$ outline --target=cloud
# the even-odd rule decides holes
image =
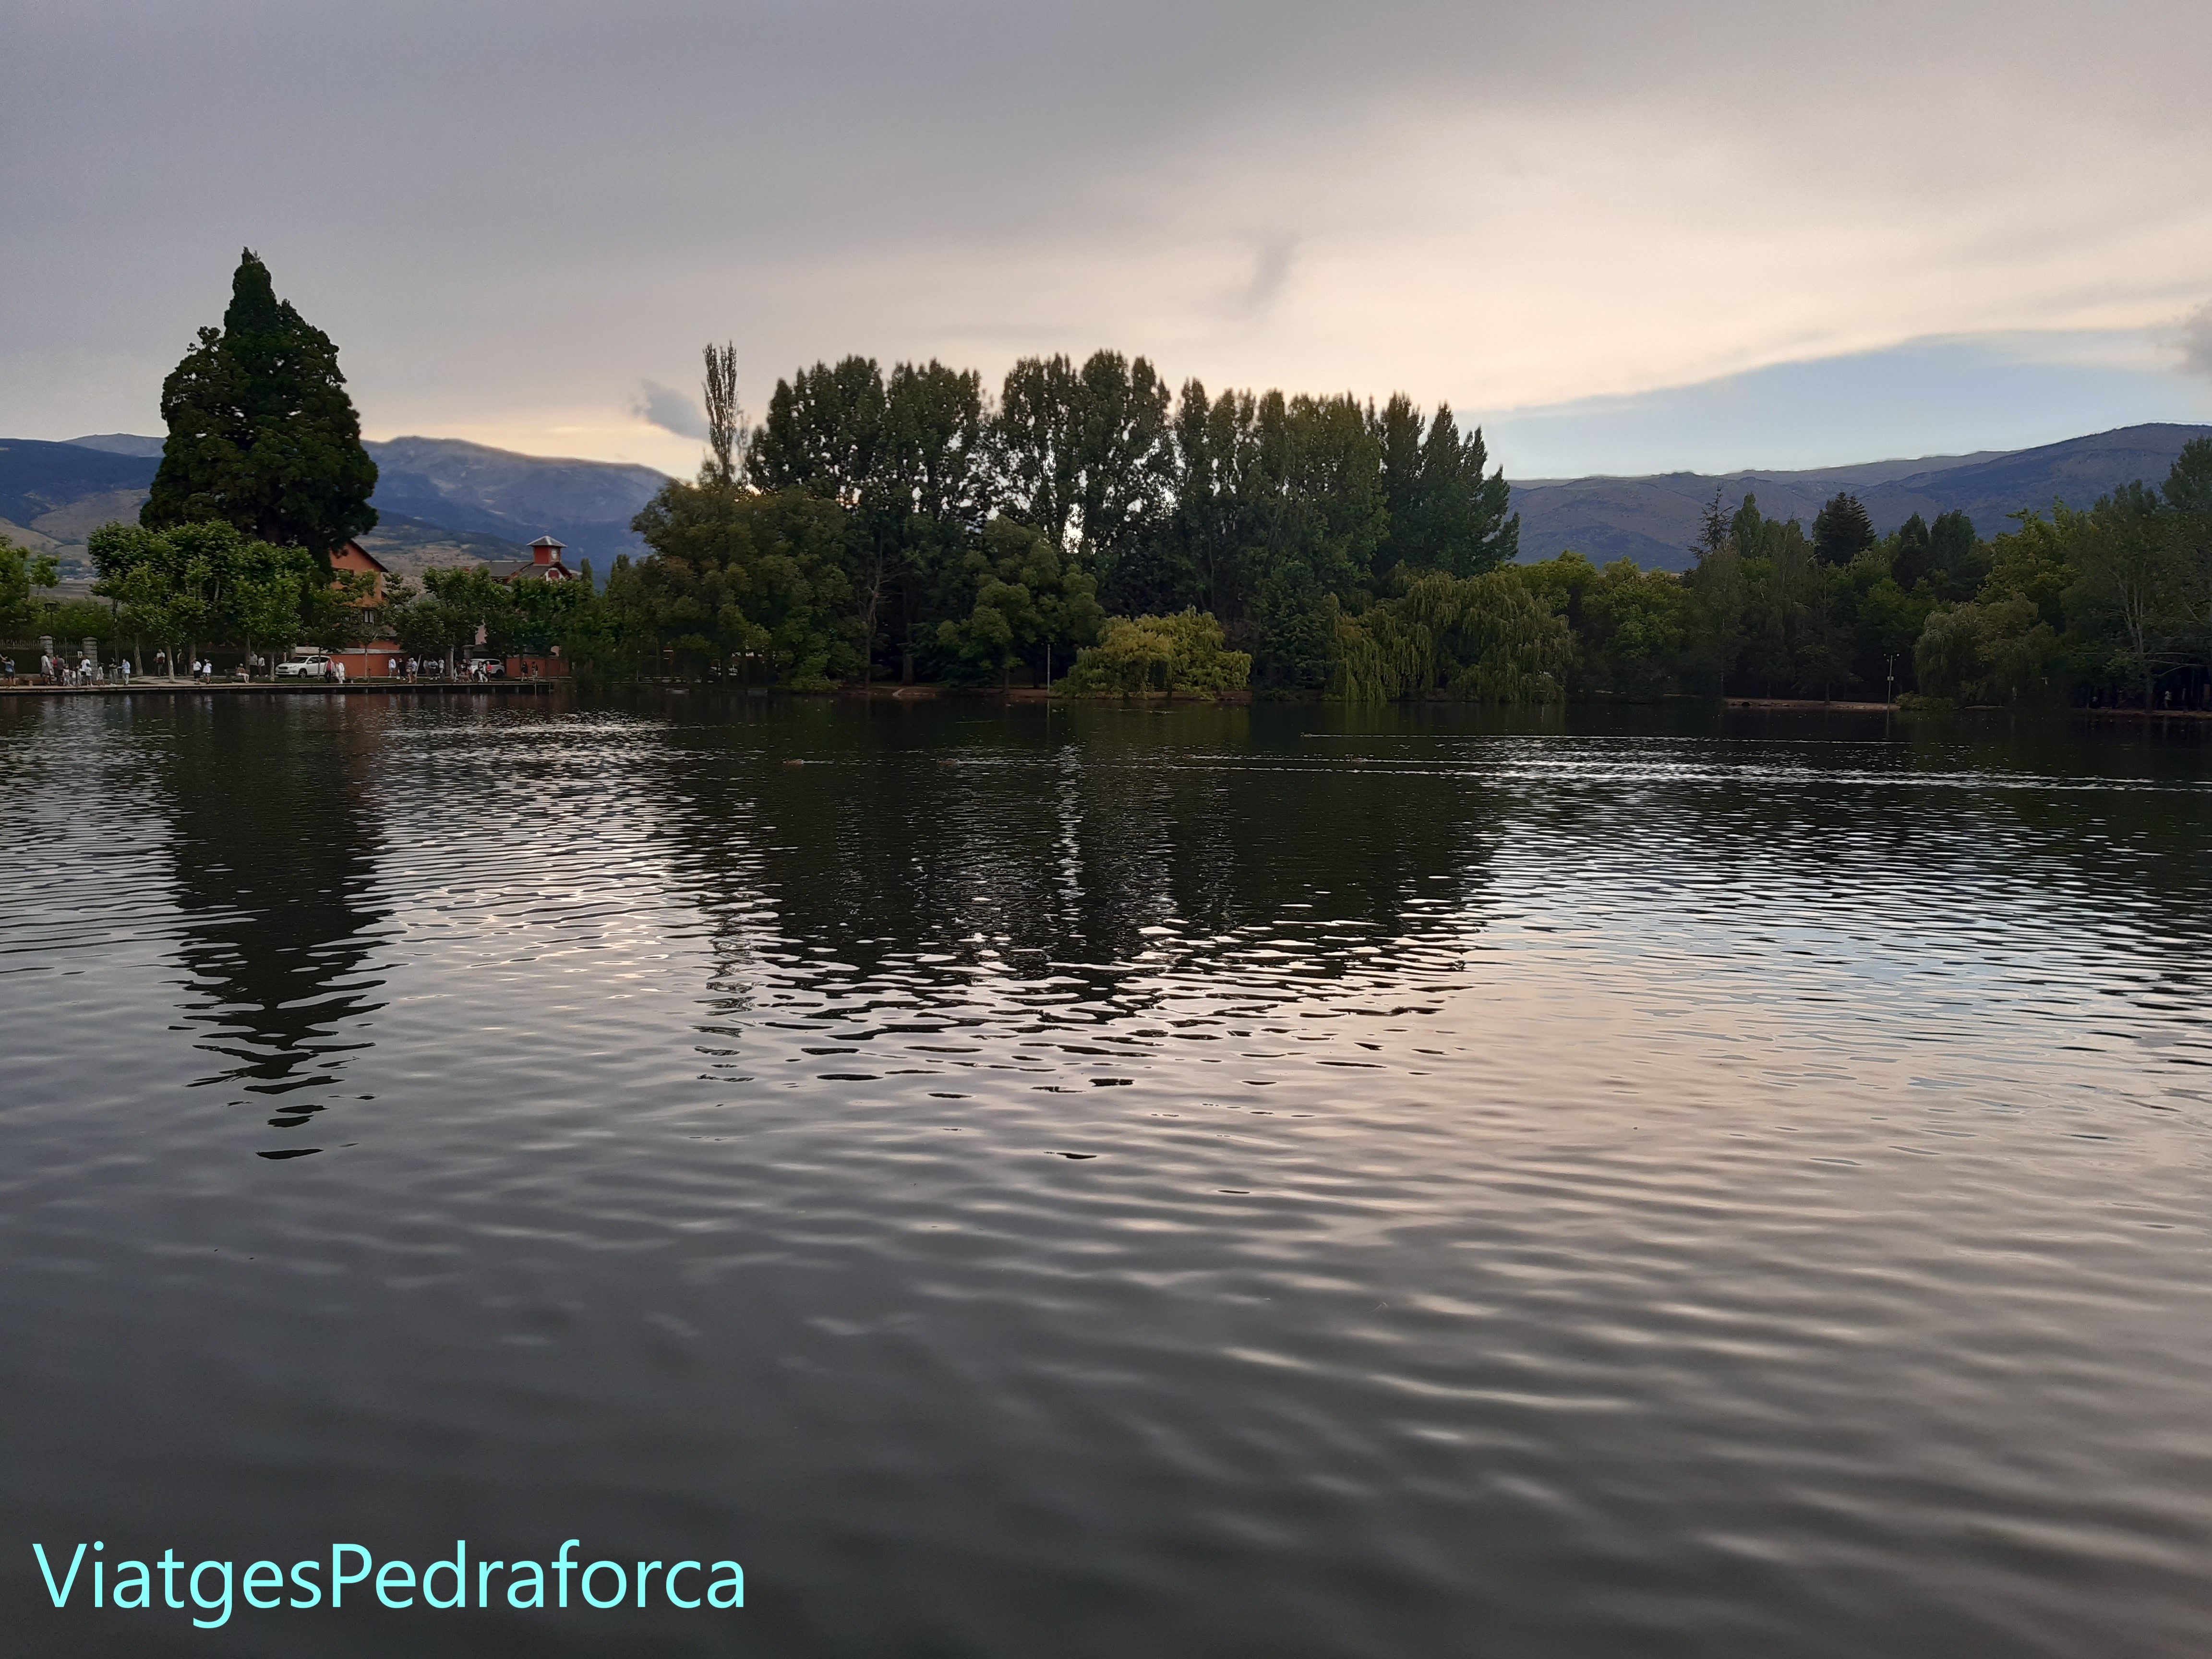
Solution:
[[[2212,302],[2206,302],[2184,319],[2179,330],[2182,368],[2189,373],[2212,378]]]
[[[161,376],[222,308],[240,245],[265,255],[283,295],[335,339],[365,425],[378,433],[494,431],[538,453],[623,453],[679,471],[696,464],[697,398],[636,380],[642,364],[678,371],[709,338],[738,341],[754,406],[778,374],[848,354],[973,366],[993,382],[1018,355],[1117,348],[1209,385],[1340,389],[1494,411],[1631,394],[1936,337],[2160,331],[2161,368],[2182,382],[2176,321],[2212,267],[2212,9],[2199,0],[2014,0],[1994,31],[1987,0],[1867,0],[1842,27],[1833,9],[1727,0],[1128,0],[1110,8],[994,0],[917,7],[908,0],[389,0],[375,8],[95,0],[14,8],[0,83],[0,211],[43,234],[0,240],[0,292],[38,326],[0,327],[0,435],[155,429]],[[330,63],[378,92],[375,121],[325,120]],[[522,75],[561,121],[522,123],[481,91]],[[208,180],[254,180],[210,205]]]
[[[647,380],[640,382],[640,390],[632,401],[633,412],[645,422],[682,437],[703,441],[708,435],[706,418],[697,402],[688,394]]]
[[[1255,249],[1253,269],[1248,283],[1237,298],[1236,309],[1240,315],[1249,317],[1263,315],[1273,307],[1289,276],[1298,239],[1293,233],[1277,232],[1261,238]]]

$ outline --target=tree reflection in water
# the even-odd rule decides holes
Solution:
[[[382,981],[368,967],[385,912],[372,899],[379,831],[368,803],[380,745],[381,718],[343,700],[218,699],[173,726],[166,768],[156,778],[172,826],[179,956],[187,974],[178,1017],[200,1029],[195,1045],[219,1061],[196,1085],[235,1088],[272,1106],[272,1127],[304,1127],[345,1086],[366,1097],[368,1079],[347,1077],[349,1057],[371,1046],[360,1026],[383,1006],[374,995]],[[260,1153],[264,1158],[297,1157],[320,1148],[285,1146]]]

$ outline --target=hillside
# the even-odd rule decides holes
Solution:
[[[2010,514],[2061,498],[2080,507],[2136,478],[2156,484],[2189,439],[2212,436],[2212,428],[2153,423],[2122,428],[2026,450],[1873,462],[1805,471],[1527,481],[1513,488],[1523,560],[1547,558],[1571,548],[1601,563],[1626,556],[1648,568],[1686,568],[1703,513],[1717,487],[1729,507],[1753,492],[1769,517],[1810,520],[1838,489],[1857,494],[1885,533],[1911,515],[1965,510],[1984,537],[2002,532]],[[516,557],[520,544],[549,532],[568,544],[571,564],[590,559],[602,575],[617,554],[642,550],[629,522],[665,480],[647,466],[523,455],[455,440],[405,437],[366,445],[380,470],[374,502],[384,520],[364,543],[392,568],[412,575],[428,566]],[[135,515],[157,464],[160,440],[118,433],[66,442],[0,439],[0,532],[63,561],[64,578],[85,580],[84,540],[101,522]]]
[[[590,559],[602,574],[618,554],[642,550],[629,523],[666,479],[651,468],[614,463],[526,456],[459,441],[406,437],[364,445],[380,470],[374,497],[382,520],[363,544],[393,568],[412,575],[428,566],[517,558],[523,544],[549,532],[567,544],[571,565]],[[110,520],[135,518],[158,465],[161,439],[111,433],[65,442],[0,439],[0,532],[61,561],[65,583],[89,578],[83,547],[91,531]]]
[[[523,455],[457,440],[403,437],[365,446],[380,470],[374,503],[379,509],[428,525],[523,544],[548,532],[567,544],[571,565],[591,559],[602,574],[617,555],[643,550],[629,524],[667,480],[664,474],[641,465]]]
[[[60,556],[66,575],[81,564],[84,540],[93,529],[112,519],[135,516],[153,475],[155,461],[64,443],[0,439],[0,532],[35,551]]]
[[[1842,489],[1859,495],[1880,531],[1887,533],[1917,512],[1928,520],[1951,509],[1965,510],[1984,537],[2004,531],[2009,515],[2025,507],[2047,508],[2055,496],[2081,507],[2131,480],[2159,483],[2186,441],[2212,435],[2212,427],[2152,424],[2122,428],[2026,450],[1879,462],[1809,471],[1528,481],[1513,488],[1513,507],[1522,514],[1521,557],[1535,561],[1572,548],[1599,564],[1626,556],[1647,568],[1687,568],[1704,511],[1718,487],[1729,507],[1752,492],[1770,518],[1811,520],[1824,502]]]

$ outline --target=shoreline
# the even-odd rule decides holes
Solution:
[[[0,696],[43,696],[49,697],[228,695],[298,696],[412,695],[532,695],[549,694],[555,686],[574,683],[565,679],[471,682],[438,680],[411,682],[386,679],[349,680],[343,684],[303,681],[271,684],[267,682],[162,680],[148,678],[125,684],[109,682],[87,686],[28,684],[0,685]]]

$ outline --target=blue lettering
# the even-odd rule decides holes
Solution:
[[[732,1560],[720,1560],[713,1564],[712,1571],[718,1575],[726,1568],[731,1576],[726,1582],[718,1576],[710,1582],[707,1596],[711,1606],[720,1608],[742,1607],[744,1603],[744,1579],[741,1567]],[[729,1592],[728,1599],[723,1599],[723,1591]]]
[[[240,1582],[240,1589],[249,1605],[258,1609],[270,1609],[281,1606],[284,1574],[274,1561],[262,1560],[250,1564]],[[264,1601],[257,1594],[258,1589],[271,1592],[270,1599]]]
[[[220,1616],[212,1620],[193,1619],[194,1626],[201,1628],[216,1628],[226,1623],[231,1615],[233,1597],[233,1566],[231,1562],[203,1561],[193,1568],[189,1583],[193,1602],[201,1608],[211,1611],[220,1607]],[[219,1571],[222,1589],[220,1601],[210,1601],[202,1596],[199,1588],[201,1575],[210,1570]]]
[[[331,1604],[334,1610],[341,1606],[343,1588],[346,1584],[359,1582],[368,1577],[372,1560],[371,1553],[365,1547],[354,1544],[334,1544],[331,1553],[332,1581]],[[349,1577],[343,1574],[339,1559],[341,1552],[351,1551],[361,1559],[361,1571]]]
[[[444,1609],[466,1607],[465,1571],[465,1540],[457,1540],[457,1554],[451,1561],[435,1560],[422,1570],[421,1585],[423,1600],[431,1607]],[[432,1593],[431,1578],[438,1571],[448,1571],[453,1575],[454,1593],[451,1600],[441,1601]]]
[[[627,1578],[623,1570],[618,1564],[607,1560],[594,1561],[583,1571],[580,1582],[583,1595],[592,1607],[604,1609],[619,1605],[624,1599],[627,1589]],[[612,1598],[603,1601],[594,1595],[591,1588],[593,1576],[602,1569],[613,1572],[617,1579],[617,1588]]]
[[[70,1565],[69,1571],[58,1590],[55,1587],[47,1558],[41,1544],[34,1542],[33,1547],[52,1602],[57,1608],[64,1607],[86,1547],[82,1541],[77,1547]]]
[[[398,1589],[412,1589],[416,1584],[414,1571],[410,1565],[402,1560],[386,1562],[376,1573],[375,1588],[379,1601],[390,1608],[403,1608],[413,1605],[414,1597],[410,1595],[398,1601],[392,1599],[390,1592]]]

